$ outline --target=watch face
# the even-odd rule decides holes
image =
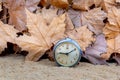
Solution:
[[[54,54],[56,62],[60,65],[63,66],[74,66],[77,62],[78,64],[78,62],[80,59],[80,52],[78,48],[72,43],[68,42],[62,42],[64,43],[60,43],[56,48],[54,53],[56,54]]]

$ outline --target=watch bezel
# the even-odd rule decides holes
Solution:
[[[53,49],[54,57],[55,61],[58,66],[69,67],[73,67],[77,64],[78,64],[81,58],[82,54],[81,48],[80,47],[78,43],[74,40],[70,38],[65,38],[63,39],[62,39],[56,43],[56,44]],[[55,51],[58,46],[63,43],[65,43],[66,42],[71,43],[72,44],[76,46],[76,47],[79,51],[79,57],[77,61],[75,62],[77,63],[71,64],[73,65],[67,66],[63,65],[57,62],[55,55]]]

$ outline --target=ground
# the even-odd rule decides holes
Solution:
[[[57,67],[55,63],[48,60],[49,59],[44,59],[38,62],[36,62],[24,61],[24,57],[23,56],[13,55],[9,55],[11,56],[0,57],[0,80],[120,80],[120,66],[116,66],[116,64],[114,63],[110,63],[108,67],[108,65],[94,65],[89,63],[81,62],[80,63],[80,64],[73,68],[63,67]]]

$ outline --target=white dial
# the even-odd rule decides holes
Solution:
[[[72,66],[77,63],[78,63],[78,62],[80,58],[80,52],[78,48],[77,49],[77,45],[76,47],[73,43],[68,42],[64,42],[60,44],[56,47],[54,54],[55,52],[55,58],[57,63],[63,66]]]

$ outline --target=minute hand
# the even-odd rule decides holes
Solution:
[[[72,52],[76,50],[77,49],[74,49],[69,52],[65,54],[67,55]]]
[[[74,49],[69,52],[65,53],[64,52],[60,52],[59,54],[63,54],[67,55],[72,52],[76,50],[77,49]]]

